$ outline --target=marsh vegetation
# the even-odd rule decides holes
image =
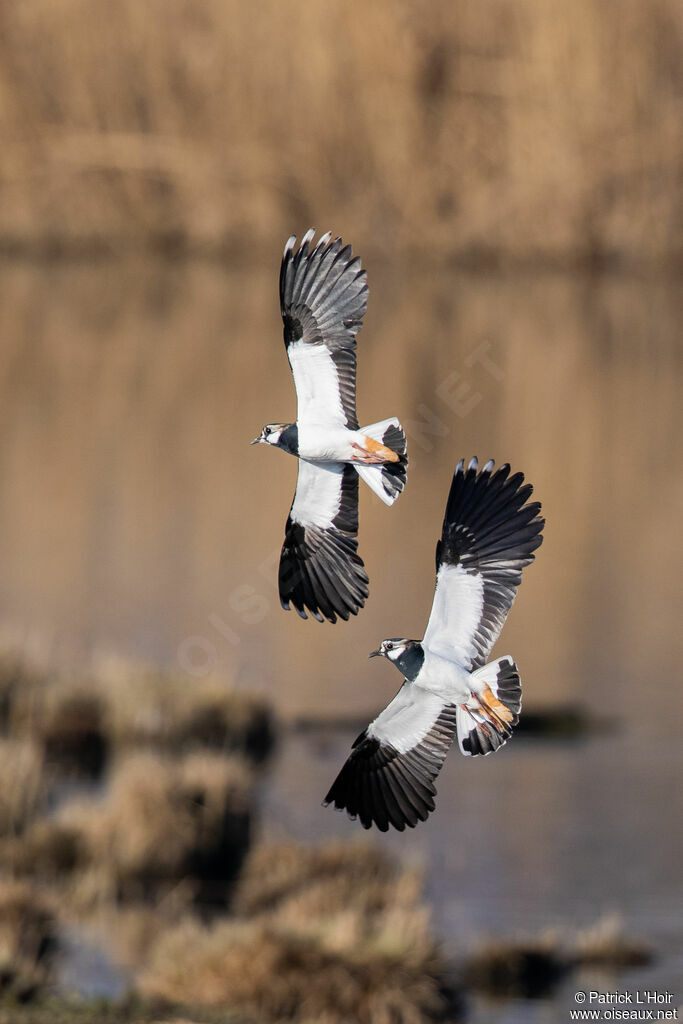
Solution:
[[[331,844],[316,848],[255,840],[255,790],[274,737],[274,720],[265,702],[212,679],[199,683],[192,696],[170,676],[131,671],[126,677],[79,679],[27,671],[18,659],[7,657],[0,678],[4,710],[2,757],[12,769],[10,794],[0,818],[0,921],[1,996],[4,1006],[34,1004],[38,1011],[55,988],[62,939],[68,927],[88,930],[127,974],[130,997],[153,1006],[203,1006],[254,1021],[304,1020],[413,1021],[451,1019],[454,996],[446,982],[447,966],[430,928],[418,872],[402,869],[368,844]],[[84,780],[82,761],[54,754],[90,738],[95,730],[108,757]]]
[[[406,1024],[466,1019],[466,991],[530,998],[547,995],[569,971],[591,962],[610,968],[648,961],[648,948],[626,939],[617,921],[587,932],[552,934],[476,947],[453,958],[438,941],[424,896],[422,873],[367,842],[329,841],[311,846],[263,836],[257,794],[276,735],[275,719],[264,701],[213,678],[199,682],[191,700],[198,714],[188,714],[188,693],[172,675],[138,670],[80,678],[28,669],[19,657],[4,656],[0,681],[4,713],[0,753],[9,781],[0,819],[0,1020],[155,1020],[162,1014],[189,1013],[196,1022],[344,1022]],[[93,1005],[64,986],[62,964],[69,954],[70,932],[105,951],[125,981],[119,995]],[[90,749],[93,734],[108,755],[97,763],[73,758],[74,750]]]
[[[345,231],[365,256],[405,252],[441,266],[448,258],[480,265],[519,263],[567,266],[664,266],[681,255],[680,159],[680,7],[673,0],[627,1],[617,7],[592,0],[550,6],[540,0],[475,4],[380,3],[370,11],[358,0],[312,12],[308,4],[261,3],[257,12],[235,0],[120,2],[96,11],[84,0],[35,0],[29,5],[8,5],[2,16],[0,123],[4,140],[0,184],[0,243],[6,252],[57,254],[145,249],[165,253],[199,252],[252,258],[310,223]]]

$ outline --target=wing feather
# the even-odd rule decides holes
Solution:
[[[334,623],[338,616],[346,620],[362,607],[368,595],[368,578],[357,550],[358,514],[358,477],[355,468],[338,463],[315,463],[300,459],[296,492],[287,522],[279,569],[279,589],[281,602],[284,608],[294,607],[302,618],[307,618],[307,610],[321,622],[323,617]]]
[[[285,342],[297,392],[299,424],[336,425],[357,430],[356,401],[356,336],[361,327],[366,308],[368,291],[365,272],[358,257],[354,257],[350,245],[343,246],[340,238],[331,239],[330,233],[323,235],[314,247],[309,248],[315,233],[311,228],[304,236],[297,251],[294,236],[286,243],[280,273],[280,298]]]
[[[434,783],[455,735],[456,725],[456,707],[444,702],[439,696],[406,681],[393,700],[355,741],[350,755],[325,798],[324,805],[334,804],[337,809],[346,809],[351,818],[359,817],[364,828],[370,828],[373,823],[383,832],[391,825],[400,831],[424,821],[434,808],[435,787]]]
[[[504,623],[521,581],[522,569],[534,559],[534,552],[541,544],[544,521],[539,515],[541,507],[538,502],[527,502],[533,491],[521,472],[510,476],[507,463],[494,473],[492,460],[479,473],[477,459],[472,459],[466,469],[462,459],[456,468],[447,504],[442,533],[436,552],[437,578],[434,600],[423,643],[431,651],[456,660],[471,672],[485,663]]]

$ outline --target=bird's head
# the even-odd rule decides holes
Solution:
[[[281,439],[283,433],[290,424],[286,424],[280,423],[278,424],[266,424],[259,435],[250,442],[251,445],[261,443],[279,447]]]
[[[378,649],[370,653],[369,657],[384,657],[395,665],[407,678],[412,679],[416,678],[424,660],[424,652],[420,641],[408,639],[391,638],[383,640]]]

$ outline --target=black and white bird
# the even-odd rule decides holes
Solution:
[[[539,515],[541,504],[528,501],[533,489],[519,472],[511,476],[508,464],[495,471],[491,460],[479,471],[476,457],[465,467],[463,460],[456,467],[446,508],[441,538],[436,546],[436,589],[430,617],[422,640],[386,639],[370,656],[384,656],[404,675],[404,683],[394,699],[356,740],[351,753],[324,801],[359,818],[365,829],[374,824],[380,829],[413,827],[434,809],[435,781],[455,736],[464,755],[487,755],[503,746],[517,722],[521,707],[521,685],[515,661],[508,655],[485,664],[514,600],[524,567],[530,563],[541,543],[544,521]]]
[[[307,618],[306,608],[319,621],[356,614],[368,597],[368,578],[358,551],[358,475],[388,505],[392,505],[406,484],[406,437],[397,417],[359,428],[356,410],[356,336],[362,325],[368,292],[366,273],[348,245],[326,233],[312,248],[313,228],[305,234],[297,251],[295,235],[286,242],[280,273],[280,299],[286,349],[297,392],[297,423],[267,424],[253,443],[270,444],[298,457],[297,487],[287,522],[279,569],[279,593],[283,609],[293,605],[301,617]]]

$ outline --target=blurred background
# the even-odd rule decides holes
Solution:
[[[674,991],[682,975],[680,606],[682,481],[683,11],[674,0],[468,2],[286,3],[34,0],[0,6],[0,468],[0,762],[8,796],[0,796],[0,1020],[224,1021],[564,1023],[577,988]],[[523,676],[525,710],[518,736],[494,758],[471,762],[452,754],[440,778],[437,812],[412,834],[375,835],[319,804],[356,735],[396,691],[390,668],[365,658],[384,636],[422,636],[433,594],[433,553],[454,464],[473,453],[523,471],[545,508],[546,534],[495,653],[513,653]],[[399,415],[409,436],[409,486],[392,511],[362,487],[360,549],[371,579],[371,596],[358,619],[331,627],[280,611],[275,573],[297,465],[280,453],[247,447],[264,423],[295,419],[295,395],[282,343],[276,282],[283,243],[311,226],[341,234],[368,267],[370,301],[359,343],[359,420]]]

